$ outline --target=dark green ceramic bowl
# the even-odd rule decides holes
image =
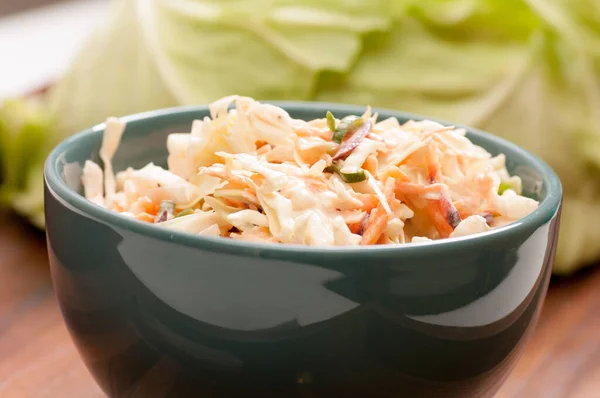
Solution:
[[[469,138],[492,153],[506,153],[510,171],[523,177],[525,194],[542,201],[538,210],[513,225],[475,236],[421,244],[356,248],[311,248],[298,246],[257,244],[181,234],[125,218],[87,202],[79,193],[81,169],[86,158],[97,161],[104,126],[97,126],[66,140],[53,151],[45,165],[45,202],[49,253],[56,292],[68,328],[89,370],[109,397],[293,398],[491,397],[512,369],[537,319],[546,292],[556,248],[562,188],[554,172],[536,157],[501,139],[469,128]],[[190,107],[148,113],[127,118],[127,129],[115,162],[116,170],[166,162],[165,144],[168,133],[189,131],[193,120],[208,115],[207,107]],[[351,106],[311,103],[280,103],[293,117],[307,119],[323,117],[327,109],[339,116],[360,113],[365,109]],[[415,116],[381,109],[381,117],[397,116],[402,122]]]

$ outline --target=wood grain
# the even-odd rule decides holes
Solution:
[[[81,361],[64,325],[53,293],[48,268],[43,234],[28,227],[14,217],[0,213],[0,398],[94,398],[103,396]],[[553,281],[538,327],[521,360],[497,397],[502,398],[600,398],[600,268],[586,270],[573,278]]]
[[[0,397],[5,398],[87,398],[104,397],[81,361],[64,325],[53,292],[47,262],[44,235],[25,226],[15,218],[0,214]]]

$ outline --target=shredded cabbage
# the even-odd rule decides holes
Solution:
[[[379,124],[375,130],[370,122],[364,121],[367,130],[348,131],[343,140],[335,140],[334,135],[340,122],[329,111],[328,118],[305,122],[292,119],[283,109],[261,103],[250,98],[237,96],[221,99],[210,106],[212,117],[202,120],[202,134],[213,138],[199,143],[181,133],[167,137],[170,169],[166,170],[151,163],[138,170],[129,168],[117,174],[117,183],[105,176],[112,171],[110,160],[116,151],[124,126],[115,119],[108,120],[100,155],[104,162],[104,188],[102,184],[103,170],[89,159],[85,165],[82,180],[85,195],[88,200],[142,221],[185,232],[247,240],[324,246],[345,245],[402,244],[420,239],[438,239],[476,234],[517,220],[536,210],[538,203],[510,189],[498,192],[502,179],[520,182],[519,177],[509,175],[502,157],[493,157],[453,128],[426,121],[411,121],[401,126],[398,121]],[[391,151],[397,150],[404,135],[420,142],[419,149],[382,168],[372,167],[373,173],[362,168],[376,164]],[[300,145],[310,162],[295,159],[275,160],[269,158],[269,153],[284,147],[288,153],[297,152]],[[214,153],[212,143],[221,137],[245,143],[246,152],[239,152],[240,145],[228,145],[228,151]],[[344,183],[344,170],[348,173],[362,173],[364,180]],[[112,200],[102,201],[102,192],[112,191]],[[331,157],[345,148],[345,158]],[[367,111],[361,118],[377,119]],[[208,163],[209,155],[219,158],[213,163]],[[301,137],[313,143],[308,146],[302,143]],[[233,99],[236,105],[232,110],[228,108]],[[184,161],[188,163],[184,169],[179,167]],[[189,169],[198,170],[190,176]],[[325,168],[329,163],[334,169]]]

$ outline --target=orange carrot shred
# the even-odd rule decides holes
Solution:
[[[367,226],[364,230],[360,244],[361,245],[369,245],[376,244],[383,234],[386,228],[388,220],[388,215],[383,206],[380,202],[377,207],[371,212],[368,221]],[[387,178],[385,185],[385,195],[389,206],[395,198],[395,178]]]
[[[441,238],[448,238],[461,220],[457,210],[449,200],[444,195],[440,199],[434,200],[428,200],[427,212],[434,226],[438,232]]]
[[[367,227],[364,232],[361,240],[359,245],[371,245],[376,243],[384,232],[387,225],[388,217],[385,211],[382,208],[378,207],[372,211],[370,215],[369,220]]]
[[[150,223],[154,223],[155,216],[152,215],[147,213],[140,213],[134,217],[138,220]]]

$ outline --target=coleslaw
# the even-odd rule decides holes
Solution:
[[[328,246],[349,245],[401,244],[476,234],[505,225],[526,216],[537,208],[539,202],[521,195],[521,179],[507,172],[504,154],[494,156],[470,141],[463,130],[430,121],[409,121],[401,125],[395,117],[380,121],[369,107],[362,115],[353,115],[338,119],[330,111],[321,119],[306,121],[293,119],[284,109],[243,96],[229,96],[210,104],[210,117],[194,121],[190,133],[169,134],[166,145],[169,153],[167,170],[152,163],[140,169],[129,169],[113,174],[112,162],[125,130],[125,124],[114,117],[107,120],[100,155],[104,168],[88,159],[84,165],[82,179],[85,197],[94,203],[128,217],[169,229],[195,234],[218,236],[250,241]]]

